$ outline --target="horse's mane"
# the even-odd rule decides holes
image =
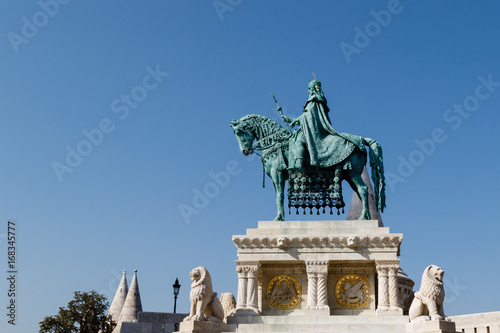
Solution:
[[[242,127],[254,131],[257,140],[262,140],[260,144],[264,146],[268,146],[276,142],[280,142],[284,140],[288,135],[287,130],[281,125],[275,121],[265,116],[260,115],[256,114],[251,114],[243,117],[239,120]]]

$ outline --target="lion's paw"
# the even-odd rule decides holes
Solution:
[[[430,317],[426,316],[421,316],[417,317],[411,321],[420,322],[429,321],[430,319]]]
[[[203,321],[205,320],[205,316],[201,314],[197,314],[193,316],[192,316],[191,320],[196,321]]]
[[[440,321],[445,319],[440,315],[439,314],[435,314],[431,316],[431,320],[435,321],[434,320]]]
[[[209,316],[205,318],[207,319],[205,320],[218,323],[222,322],[223,321],[218,318],[214,316]]]

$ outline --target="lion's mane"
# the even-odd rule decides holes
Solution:
[[[427,267],[423,274],[422,278],[421,285],[419,292],[422,296],[428,298],[437,302],[437,304],[441,304],[444,301],[445,293],[442,281],[437,280],[434,275],[435,271],[440,268],[434,265],[430,265],[432,266]]]
[[[213,294],[212,283],[210,275],[206,268],[202,266],[196,268],[191,271],[192,275],[194,271],[199,271],[200,275],[198,280],[193,281],[191,286],[190,297],[191,302],[195,301],[199,301],[205,298],[211,298]]]
[[[233,294],[228,292],[229,293],[222,293],[221,296],[221,303],[223,307],[224,311],[224,317],[227,318],[227,317],[232,315],[236,307],[236,301]]]

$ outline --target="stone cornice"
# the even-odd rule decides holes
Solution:
[[[399,248],[403,238],[402,234],[390,234],[392,235],[372,236],[301,236],[295,236],[259,237],[237,236],[233,236],[233,242],[238,249],[265,249],[278,248],[282,249],[287,248],[349,248],[353,249],[358,248]]]

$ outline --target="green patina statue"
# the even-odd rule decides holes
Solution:
[[[304,106],[302,115],[295,119],[284,116],[278,106],[283,119],[289,126],[285,128],[267,117],[252,114],[230,122],[243,154],[248,155],[257,150],[262,151],[262,159],[264,170],[273,181],[275,187],[278,212],[275,220],[284,220],[284,195],[285,181],[289,179],[288,192],[288,208],[304,209],[304,214],[307,207],[311,213],[314,207],[319,215],[321,208],[329,207],[331,213],[334,206],[338,211],[345,206],[342,196],[341,180],[346,180],[357,194],[362,202],[363,208],[360,219],[370,219],[368,204],[368,189],[360,176],[367,161],[365,145],[369,147],[372,175],[377,210],[382,211],[385,207],[385,185],[383,168],[382,149],[375,140],[345,133],[339,133],[333,129],[328,113],[329,109],[321,87],[321,83],[315,79],[308,83],[309,98]],[[292,134],[290,129],[297,125],[299,126]]]
[[[309,164],[316,167],[325,168],[341,163],[351,154],[355,147],[357,147],[364,152],[364,143],[362,137],[349,134],[343,134],[336,132],[333,128],[328,114],[329,110],[326,99],[323,93],[320,82],[316,80],[311,80],[308,87],[309,98],[304,106],[302,115],[295,119],[282,116],[283,120],[291,125],[299,124],[299,128],[292,136],[289,143],[289,156],[290,162],[289,169],[304,172],[304,168],[307,152],[309,156]]]

